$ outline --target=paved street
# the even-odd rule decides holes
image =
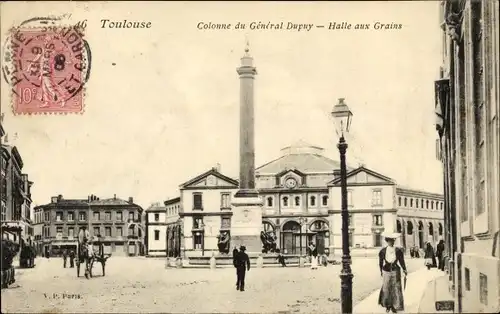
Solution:
[[[17,270],[17,282],[10,288],[1,291],[2,313],[23,312],[136,312],[218,313],[239,312],[268,313],[272,312],[333,313],[340,313],[340,292],[339,265],[313,270],[306,268],[274,268],[252,269],[247,275],[246,292],[235,291],[235,272],[233,268],[209,269],[165,269],[163,259],[129,258],[111,257],[106,269],[106,276],[102,278],[100,266],[94,266],[94,278],[88,280],[83,277],[77,278],[75,269],[62,269],[62,259],[37,259],[37,266],[33,269]],[[377,260],[372,258],[360,258],[353,261],[354,281],[354,300],[355,304],[379,287],[380,279]],[[409,272],[422,268],[423,259],[407,259]]]

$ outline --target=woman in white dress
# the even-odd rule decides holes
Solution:
[[[316,246],[311,242],[309,246],[309,248],[311,259],[311,269],[317,269],[318,265],[318,261],[317,252]]]

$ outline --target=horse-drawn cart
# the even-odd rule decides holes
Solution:
[[[105,267],[107,259],[112,255],[110,254],[104,254],[104,246],[102,242],[98,241],[92,244],[82,243],[77,243],[77,254],[76,263],[77,273],[77,277],[79,277],[81,264],[85,264],[85,277],[88,279],[93,277],[92,271],[93,265],[96,262],[101,264],[102,272],[103,276],[105,276]]]

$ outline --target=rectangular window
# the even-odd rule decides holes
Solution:
[[[61,237],[63,234],[63,228],[61,227],[57,227],[56,229],[56,233],[58,237]]]
[[[378,214],[374,215],[373,216],[373,225],[376,226],[382,226],[383,224],[382,215]]]
[[[194,245],[194,249],[202,249],[203,245],[203,236],[201,232],[196,232],[193,237]]]
[[[132,220],[133,222],[134,218],[134,212],[129,212],[129,220]]]
[[[119,221],[123,221],[123,215],[121,211],[117,211],[119,212],[116,212],[116,220]]]
[[[122,227],[116,227],[116,230],[117,236],[123,236],[123,231]]]
[[[485,84],[483,62],[484,58],[483,49],[483,29],[482,2],[476,2],[471,2],[472,23],[472,39],[473,69],[472,78],[473,88],[474,132],[474,140],[476,172],[475,193],[476,197],[475,212],[476,215],[482,214],[485,210],[485,179],[486,175],[485,164],[486,153],[485,142],[485,125],[486,121],[485,90],[484,92]]]
[[[154,237],[155,241],[158,241],[160,238],[160,232],[159,230],[155,230],[154,233]]]
[[[107,237],[111,237],[112,233],[111,235],[111,227],[105,227],[105,236]]]
[[[193,217],[193,229],[202,229],[203,227],[203,221],[202,217]]]
[[[227,209],[231,207],[230,202],[230,193],[221,193],[221,208]]]
[[[156,213],[155,212],[154,217],[155,222],[158,222],[159,220],[159,215],[160,214]]]
[[[466,292],[471,290],[470,283],[470,272],[469,268],[465,268],[464,271],[464,277],[465,281],[464,282]]]
[[[382,191],[380,190],[373,190],[372,193],[372,206],[381,206],[382,204]]]
[[[86,221],[86,213],[84,212],[80,212],[79,215],[79,221]]]
[[[56,221],[59,222],[63,220],[63,212],[57,212],[56,215]]]
[[[200,193],[194,193],[193,196],[193,209],[198,210],[203,210],[203,203],[202,194]]]
[[[96,211],[93,212],[93,217],[94,221],[99,221],[100,219],[100,212]]]
[[[221,229],[229,229],[231,225],[231,218],[229,217],[222,217],[221,220]]]
[[[460,163],[459,167],[463,169],[460,174],[459,182],[461,182],[459,191],[461,200],[460,217],[461,222],[464,222],[468,220],[468,179],[467,175],[468,171],[467,152],[469,149],[467,138],[467,113],[468,93],[466,93],[466,81],[466,77],[468,82],[468,70],[465,63],[465,39],[459,45],[457,54],[458,68],[457,79],[458,91],[456,99],[459,99],[458,118],[458,135],[457,137],[460,155]],[[464,11],[464,17],[463,21],[464,25],[464,30],[468,30],[468,11]]]
[[[68,236],[69,238],[73,238],[74,236],[74,228],[70,227],[69,229],[68,227]]]
[[[348,199],[347,197],[348,207],[354,207],[353,200],[353,192],[352,190],[348,190],[348,195],[347,193]]]
[[[93,230],[93,235],[96,236],[100,235],[100,228],[98,227],[94,227]]]
[[[107,211],[106,213],[105,211],[105,219],[106,221],[110,221],[112,220],[111,217],[111,212]]]
[[[74,219],[74,212],[68,212],[67,217],[69,218],[66,220],[70,221],[73,221]]]
[[[484,274],[483,273],[479,273],[479,290],[480,300],[481,304],[486,305],[488,305],[488,285],[487,276]]]

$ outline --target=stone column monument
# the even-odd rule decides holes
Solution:
[[[257,73],[256,69],[253,65],[253,59],[249,53],[249,44],[247,43],[245,54],[241,59],[241,66],[237,68],[240,80],[240,160],[239,191],[236,193],[232,203],[233,207],[233,214],[231,226],[232,245],[245,245],[248,253],[260,253],[262,248],[260,237],[262,222],[262,207],[263,203],[255,187],[255,158],[254,135],[254,80]]]

